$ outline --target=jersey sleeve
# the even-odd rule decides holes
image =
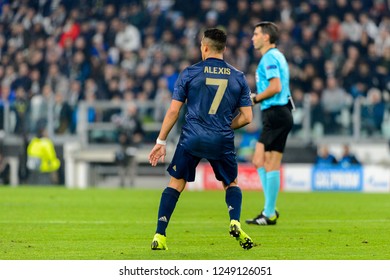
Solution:
[[[187,97],[187,90],[186,90],[188,78],[189,77],[187,68],[184,70],[183,70],[176,82],[174,88],[172,99],[183,102],[183,103],[186,101]]]
[[[270,53],[270,54],[264,57],[265,61],[264,62],[265,71],[266,79],[269,80],[273,78],[280,78],[280,71],[279,66],[280,68],[278,61],[276,57]]]
[[[252,106],[252,102],[250,98],[251,91],[246,79],[244,75],[242,73],[241,82],[241,96],[239,102],[239,107],[243,107]]]

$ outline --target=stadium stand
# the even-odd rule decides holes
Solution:
[[[255,91],[254,72],[260,56],[253,49],[251,41],[254,23],[263,20],[276,21],[282,32],[278,47],[285,53],[290,66],[292,91],[297,104],[294,130],[289,141],[292,153],[285,156],[290,161],[300,161],[299,151],[325,139],[333,141],[390,141],[390,14],[388,1],[342,0],[281,1],[217,0],[188,1],[184,0],[144,1],[139,0],[121,1],[91,0],[69,1],[65,0],[41,1],[16,0],[12,1],[0,1],[0,124],[3,145],[13,144],[3,152],[12,161],[11,182],[24,181],[23,171],[19,170],[17,179],[14,168],[23,168],[23,151],[19,150],[31,137],[39,121],[46,120],[50,136],[62,152],[64,143],[71,141],[80,142],[84,150],[118,145],[113,115],[123,113],[122,104],[136,103],[139,118],[146,132],[144,142],[147,150],[154,140],[169,102],[175,81],[183,68],[200,60],[199,41],[202,28],[221,25],[228,32],[229,40],[225,57],[228,62],[245,73],[251,88]],[[99,107],[101,103],[109,104],[110,110]],[[260,118],[256,119],[257,128],[261,131]]]

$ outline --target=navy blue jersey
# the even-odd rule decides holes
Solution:
[[[245,78],[244,74],[222,60],[214,58],[208,58],[208,59],[186,68],[180,75],[175,85],[173,95],[173,99],[183,102],[187,102],[187,112],[180,139],[180,144],[190,153],[196,156],[209,159],[220,159],[224,154],[234,153],[234,132],[230,127],[236,111],[240,107],[251,106],[250,93],[250,89]]]

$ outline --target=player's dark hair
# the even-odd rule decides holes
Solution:
[[[272,22],[264,21],[264,22],[257,23],[255,27],[261,27],[262,33],[264,34],[268,34],[270,38],[270,43],[273,44],[277,42],[279,38],[279,30],[276,24]]]
[[[222,52],[225,48],[226,46],[227,36],[225,32],[223,30],[215,28],[211,28],[204,31],[204,38],[206,38],[210,40],[211,42],[211,46],[209,46],[219,52]]]

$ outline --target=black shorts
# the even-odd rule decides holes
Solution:
[[[263,129],[259,139],[259,142],[263,143],[265,147],[265,151],[276,151],[282,153],[284,152],[285,147],[288,135],[292,128],[293,124],[293,119],[291,110],[288,105],[283,106],[274,106],[262,111],[262,117]]]
[[[167,169],[168,173],[173,177],[177,179],[183,179],[187,182],[191,182],[195,180],[196,167],[200,163],[201,158],[191,154],[182,147],[179,142],[176,148],[174,155],[170,164]],[[207,159],[212,167],[215,175],[216,179],[223,182],[227,185],[230,185],[237,177],[238,171],[238,167],[235,153],[225,155],[221,158],[217,160],[213,159]]]

